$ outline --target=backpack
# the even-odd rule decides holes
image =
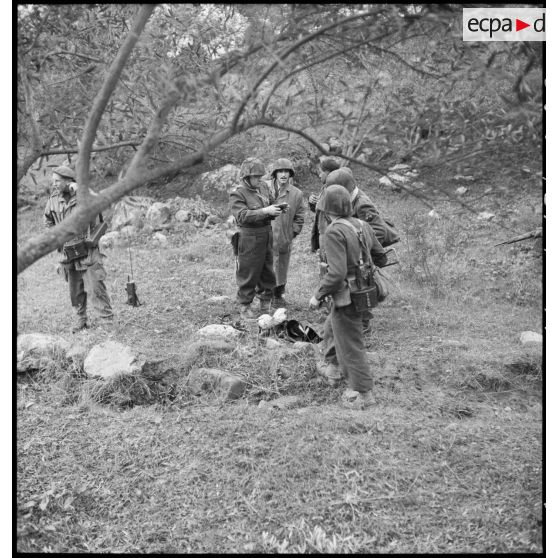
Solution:
[[[384,276],[380,274],[379,269],[373,263],[364,238],[362,227],[358,229],[349,221],[343,218],[339,218],[334,222],[338,222],[348,225],[356,235],[360,246],[360,255],[354,278],[350,277],[347,278],[350,294],[351,301],[357,311],[362,312],[374,308],[388,296],[387,282]]]

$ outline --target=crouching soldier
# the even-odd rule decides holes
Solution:
[[[287,158],[280,158],[275,162],[271,172],[272,180],[266,182],[276,204],[281,206],[283,211],[277,218],[272,221],[273,237],[273,262],[276,279],[276,286],[273,291],[273,305],[277,307],[286,305],[285,290],[290,259],[292,240],[301,232],[304,221],[304,209],[302,192],[291,182],[295,172],[292,164]]]
[[[250,306],[255,296],[260,299],[260,310],[269,312],[271,303],[272,292],[276,285],[275,275],[273,269],[273,237],[271,223],[282,211],[280,207],[274,204],[274,200],[265,184],[261,179],[265,172],[264,164],[257,158],[248,158],[241,164],[240,175],[241,182],[229,195],[230,208],[238,226],[236,282],[238,286],[237,301],[240,306],[241,318],[255,318]]]
[[[368,226],[358,219],[351,217],[352,211],[350,196],[347,190],[341,185],[333,185],[326,188],[324,197],[323,210],[329,223],[325,232],[322,245],[326,255],[328,267],[309,303],[310,307],[316,309],[326,297],[331,296],[333,300],[332,308],[324,325],[325,362],[318,365],[318,371],[333,386],[338,384],[343,376],[348,378],[349,389],[343,394],[343,405],[350,408],[363,409],[373,403],[372,389],[373,385],[372,373],[367,360],[362,325],[362,315],[355,307],[351,299],[348,283],[349,278],[355,276],[361,253],[361,246],[355,229],[362,231],[365,248],[371,255],[374,263],[381,266],[385,263],[386,257],[382,248]]]
[[[91,240],[91,232],[95,230],[102,220],[101,214],[89,225],[87,231],[77,236],[58,249],[61,254],[60,265],[69,286],[71,304],[77,311],[77,323],[71,331],[75,332],[89,327],[87,319],[87,312],[88,292],[98,302],[100,318],[109,324],[113,318],[113,311],[105,283],[106,273],[102,261],[102,257],[97,242]],[[68,217],[75,209],[77,200],[76,193],[75,174],[73,170],[65,166],[60,166],[53,170],[53,183],[54,189],[46,205],[44,213],[44,223],[47,228],[53,227]]]

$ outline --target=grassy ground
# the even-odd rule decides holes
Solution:
[[[154,248],[144,239],[132,246],[134,276],[142,306],[135,308],[125,305],[129,255],[124,247],[107,251],[108,286],[119,318],[113,329],[93,329],[73,336],[68,333],[73,319],[65,284],[55,273],[55,255],[42,259],[18,277],[18,333],[37,331],[57,334],[90,346],[109,337],[128,344],[151,361],[159,361],[176,375],[158,392],[144,377],[148,404],[130,406],[133,397],[100,399],[98,381],[81,377],[80,372],[58,369],[17,379],[17,550],[31,552],[376,552],[387,553],[542,552],[542,540],[541,355],[518,344],[521,330],[542,331],[541,260],[528,243],[493,248],[493,243],[538,226],[536,189],[525,187],[518,205],[481,197],[476,209],[496,212],[494,220],[483,222],[454,206],[438,203],[441,220],[429,220],[426,208],[398,194],[365,188],[403,232],[398,251],[402,266],[390,268],[393,292],[374,313],[375,329],[366,342],[373,356],[377,405],[366,412],[344,410],[337,404],[342,390],[323,386],[315,375],[313,354],[279,356],[251,331],[231,351],[193,352],[191,335],[203,325],[236,321],[234,261],[223,230],[183,229],[169,236],[168,248]],[[244,399],[230,403],[180,392],[180,377],[193,365],[217,366],[245,376],[250,386]],[[305,309],[317,276],[315,257],[309,253],[309,225],[295,243],[288,289],[291,317],[319,324],[324,316]],[[40,231],[40,206],[18,214],[18,241]],[[259,400],[298,394],[300,403],[293,410],[258,409]],[[207,297],[227,295],[232,301],[207,304]],[[481,194],[487,186],[477,181],[469,195]]]

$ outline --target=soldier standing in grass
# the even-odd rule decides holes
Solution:
[[[345,187],[350,194],[353,211],[352,216],[367,222],[372,228],[378,240],[383,247],[387,247],[399,241],[399,237],[392,226],[388,225],[383,217],[381,217],[378,210],[367,195],[358,188],[355,181],[351,170],[347,167],[342,167],[331,172],[326,179],[326,186],[334,184],[339,184]]]
[[[369,228],[362,221],[351,217],[352,211],[350,196],[347,190],[341,185],[330,185],[324,192],[323,210],[329,224],[323,236],[322,248],[326,254],[328,266],[326,274],[321,278],[319,286],[308,303],[315,310],[326,297],[331,296],[333,300],[332,308],[324,325],[325,362],[318,365],[318,372],[333,386],[337,385],[343,376],[347,377],[349,388],[343,395],[343,405],[350,408],[362,409],[373,404],[372,388],[373,380],[365,349],[362,325],[362,314],[357,311],[350,297],[348,279],[355,275],[361,251],[357,235],[352,228],[362,229],[365,245],[375,264],[381,266],[386,262],[385,252]],[[339,220],[350,221],[353,227]]]
[[[276,280],[276,286],[273,290],[272,304],[276,307],[286,306],[285,290],[290,259],[292,241],[301,232],[304,221],[304,209],[302,192],[293,183],[294,169],[291,161],[285,158],[279,158],[274,164],[271,172],[272,180],[266,182],[271,194],[277,204],[287,204],[286,209],[272,222],[273,236],[273,263]]]
[[[100,213],[98,218],[89,225],[88,231],[84,232],[62,246],[58,250],[61,255],[59,270],[61,269],[69,286],[71,304],[77,311],[77,323],[71,331],[75,332],[89,327],[87,319],[87,310],[88,292],[98,301],[100,318],[107,323],[113,320],[113,311],[105,283],[106,273],[102,261],[102,256],[97,244],[92,244],[86,240],[89,231],[98,224],[97,219],[102,220]],[[47,229],[57,225],[71,214],[76,206],[77,199],[76,195],[75,172],[67,166],[60,166],[53,170],[53,181],[54,189],[46,205],[44,213],[44,223]]]
[[[237,242],[237,262],[236,279],[238,287],[237,300],[240,306],[241,318],[255,318],[250,306],[255,296],[260,299],[260,310],[269,312],[273,290],[277,284],[273,268],[273,234],[270,222],[281,214],[281,208],[274,204],[274,199],[265,184],[261,179],[265,172],[264,164],[257,158],[248,158],[242,164],[240,170],[241,183],[229,194],[229,203],[231,211],[239,228]]]
[[[329,174],[340,166],[336,159],[332,157],[325,157],[320,160],[319,173],[320,179],[322,183],[322,188],[318,194],[312,194],[308,200],[310,210],[315,213],[311,234],[311,249],[314,253],[320,249],[319,236],[324,233],[327,226],[323,213],[323,198],[326,180]]]

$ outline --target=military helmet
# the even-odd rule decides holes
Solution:
[[[289,170],[291,178],[295,173],[294,168],[290,160],[286,158],[280,158],[275,161],[270,174],[275,177],[278,170],[284,169]]]
[[[246,178],[250,176],[263,176],[266,171],[263,163],[259,158],[251,157],[244,160],[240,168],[240,178]]]
[[[320,170],[328,173],[339,168],[340,166],[339,162],[333,157],[322,156],[320,159]]]
[[[57,174],[63,178],[68,179],[75,180],[76,178],[75,171],[70,168],[66,166],[60,166],[51,171],[56,174]]]
[[[352,208],[349,191],[344,186],[337,184],[329,185],[325,190],[324,201],[324,207],[323,211],[339,217],[349,217],[352,213]]]
[[[326,181],[326,187],[334,184],[342,185],[350,192],[354,189],[356,185],[351,171],[347,168],[340,168],[333,171],[327,176]]]

